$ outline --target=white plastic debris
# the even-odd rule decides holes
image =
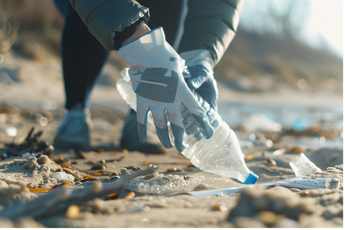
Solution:
[[[332,188],[336,189],[339,188],[340,180],[336,178],[330,177],[316,177],[301,176],[299,177],[289,178],[284,180],[278,181],[269,182],[256,185],[261,187],[268,188],[277,185],[290,188],[309,189]],[[200,191],[190,192],[181,192],[171,193],[167,196],[175,196],[183,194],[189,194],[198,197],[216,196],[220,196],[220,194],[227,195],[235,194],[243,189],[248,186],[240,186],[241,187],[236,187],[221,189],[216,189]],[[255,185],[248,185],[253,186]]]
[[[189,178],[186,180],[183,176],[170,174],[166,175],[162,174],[158,174],[157,177],[150,179],[145,179],[145,176],[135,178],[129,182],[125,184],[125,189],[131,190],[137,192],[149,194],[161,194],[159,195],[166,194],[171,192],[186,191],[190,191],[203,181],[205,178],[202,176]]]
[[[17,129],[14,127],[6,127],[4,130],[5,134],[9,136],[12,136],[13,137],[17,135]]]
[[[278,123],[268,118],[266,115],[262,114],[251,114],[245,121],[244,125],[247,131],[251,132],[255,131],[274,132],[279,132],[281,129],[281,125]]]
[[[308,175],[314,173],[318,172],[322,172],[323,171],[319,168],[313,163],[302,153],[301,153],[292,161],[289,164],[290,166],[293,170],[296,176]]]
[[[71,175],[64,172],[54,172],[52,176],[54,178],[61,182],[68,181],[73,181],[75,180],[74,176]]]

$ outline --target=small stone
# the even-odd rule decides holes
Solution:
[[[120,173],[121,177],[123,175],[128,174],[128,170],[126,168],[122,168],[120,171]]]
[[[107,167],[103,164],[96,164],[90,169],[93,170],[101,170],[106,168]]]
[[[40,165],[47,164],[49,161],[49,157],[45,155],[43,155],[37,159],[37,163]]]
[[[140,221],[141,226],[142,225],[146,225],[150,224],[150,223],[149,219],[145,218],[141,220]]]
[[[296,195],[305,196],[310,196],[311,194],[309,190],[304,190],[300,192]]]
[[[210,187],[206,184],[202,183],[200,184],[196,187],[202,188],[206,188]]]
[[[140,171],[144,170],[140,167],[134,167],[136,168],[132,168],[131,170],[136,171]]]
[[[92,192],[95,193],[100,192],[102,190],[103,186],[102,182],[95,182],[97,183],[93,183],[92,186]]]
[[[115,171],[111,173],[109,177],[110,178],[114,176],[119,176],[119,174]]]
[[[277,217],[275,213],[268,211],[262,211],[257,214],[257,215],[260,220],[267,224],[271,224],[270,225],[275,223],[277,219]]]
[[[77,218],[79,216],[80,210],[79,206],[75,205],[71,205],[71,207],[70,205],[66,211],[65,216],[67,218]]]

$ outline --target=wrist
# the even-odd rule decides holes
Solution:
[[[212,71],[214,66],[214,62],[211,55],[209,51],[204,49],[196,49],[198,50],[187,51],[180,53],[180,57],[186,61],[186,65],[189,66],[201,65],[205,66],[208,70]]]
[[[147,33],[152,30],[145,24],[147,23],[142,23],[138,28],[135,33],[128,38],[126,39],[122,42],[122,46],[129,42],[130,42],[143,35]]]

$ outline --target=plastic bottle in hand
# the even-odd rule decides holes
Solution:
[[[209,106],[209,104],[201,98],[198,94],[194,93],[195,96],[200,104],[206,112],[210,123],[214,129],[214,133],[212,137],[208,139],[205,139],[201,130],[193,117],[181,103],[181,112],[186,133],[185,141],[186,149],[181,153],[185,156],[197,167],[205,171],[212,173],[237,179],[245,184],[255,184],[258,178],[258,176],[249,170],[245,163],[239,143],[236,135],[230,127],[225,123],[217,112]],[[132,88],[127,68],[121,71],[122,79],[118,80],[116,86],[120,94],[130,107],[136,111],[136,95]],[[149,122],[153,125],[151,114],[149,112]]]

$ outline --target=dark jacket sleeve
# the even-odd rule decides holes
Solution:
[[[179,49],[179,53],[197,49],[204,49],[209,50],[216,65],[217,64],[230,44],[235,35],[239,23],[240,15],[240,11],[245,0],[189,0],[188,5],[188,12],[185,23],[184,32]]]
[[[114,49],[115,42],[114,40],[116,33],[121,32],[128,26],[134,23],[139,19],[144,17],[147,21],[149,17],[148,8],[142,6],[134,0],[70,0],[72,5],[79,15],[82,20],[88,28],[88,29],[97,39],[101,43],[105,49],[110,51]]]

